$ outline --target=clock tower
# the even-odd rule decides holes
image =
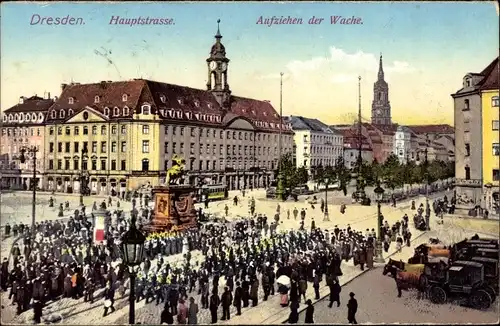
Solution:
[[[226,56],[225,48],[221,42],[222,37],[219,26],[220,22],[220,18],[217,22],[218,26],[217,32],[215,36],[216,40],[210,51],[210,57],[206,60],[208,71],[207,90],[213,94],[220,105],[224,108],[229,110],[231,105],[230,103],[231,93],[228,81],[228,64],[230,60]]]
[[[392,125],[391,116],[391,108],[389,99],[389,95],[388,84],[384,79],[384,75],[382,57],[381,53],[379,64],[378,78],[374,85],[374,96],[372,104],[372,108],[371,119],[372,124],[385,125]]]

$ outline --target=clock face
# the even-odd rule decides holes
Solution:
[[[225,63],[222,63],[221,67],[223,71],[226,71],[227,67],[227,63],[223,62]]]
[[[379,108],[377,111],[376,109],[376,114],[379,115],[381,115],[382,112]]]
[[[210,64],[210,68],[211,70],[215,70],[217,66],[217,63],[214,61],[213,60]]]

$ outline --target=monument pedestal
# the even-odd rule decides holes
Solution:
[[[195,188],[188,185],[170,185],[154,187],[152,191],[154,200],[154,217],[151,223],[143,227],[146,232],[161,232],[175,230],[180,231],[197,226],[196,217],[196,211],[194,205],[194,200]]]

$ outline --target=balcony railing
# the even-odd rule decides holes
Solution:
[[[456,186],[475,187],[481,187],[482,185],[482,180],[480,179],[464,179],[456,178],[455,180],[455,184]]]

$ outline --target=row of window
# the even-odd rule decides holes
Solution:
[[[111,134],[115,136],[118,132],[118,125],[111,125]],[[80,127],[76,125],[73,129],[73,135],[76,136],[80,135]],[[67,126],[68,127],[64,127],[64,134],[67,136],[71,136],[71,127]],[[100,131],[101,135],[107,135],[107,126],[101,126]],[[83,126],[82,131],[82,135],[89,135],[89,130],[87,126]],[[98,135],[98,126],[92,126],[92,135]],[[127,134],[127,126],[122,124],[121,129],[121,134]],[[63,135],[63,127],[57,127],[57,135]],[[55,131],[54,127],[50,127],[49,131],[49,135],[53,136]],[[146,126],[148,132],[149,134],[149,126]],[[144,133],[144,128],[143,131]]]
[[[88,160],[82,160],[80,166],[80,160],[74,158],[72,169],[75,170],[89,170]],[[55,162],[57,162],[57,170],[71,170],[71,160],[69,159],[61,160],[63,159],[59,159]],[[101,159],[100,161],[99,170],[107,170],[107,159]],[[98,170],[98,160],[90,160],[90,170]],[[114,171],[118,170],[117,167],[117,160],[111,160],[110,170]],[[126,164],[126,160],[120,160],[120,170],[125,171],[127,166]],[[53,171],[55,167],[54,164],[54,160],[50,158],[48,169]],[[143,171],[149,171],[149,160],[148,162],[148,169]]]
[[[310,137],[310,140],[313,142],[333,143],[340,143],[341,141],[341,137],[332,136],[328,135],[311,135],[309,138],[309,135],[303,135],[303,140],[304,142],[308,142]]]
[[[186,128],[191,137],[195,137],[199,131],[199,137],[216,138],[218,132],[219,139],[224,139],[224,130],[216,129],[208,129],[193,127],[182,127],[174,126],[170,129],[168,125],[165,126],[165,134],[167,134],[171,131],[172,135],[176,135],[178,134],[184,137]],[[254,140],[254,132],[236,131],[226,130],[226,139],[241,140]],[[258,141],[271,141],[271,134],[262,134],[258,133],[256,139]],[[273,140],[277,142],[279,137],[277,133],[273,135]]]
[[[71,153],[71,142],[57,142],[57,152],[60,153],[64,152],[65,153]],[[107,153],[107,141],[102,141],[100,145],[100,153]],[[80,142],[73,142],[73,153],[79,154],[80,150]],[[98,141],[92,141],[91,144],[91,153],[97,153],[98,145]],[[117,152],[118,141],[112,141],[110,150],[112,154]],[[125,153],[127,149],[127,142],[123,140],[120,144],[120,152]],[[55,143],[50,141],[49,146],[49,152],[54,154],[55,148]],[[88,142],[84,141],[81,149],[88,151]],[[149,153],[149,141],[146,141],[147,143],[146,147],[148,151],[143,153]],[[144,149],[144,143],[143,141],[143,151]]]
[[[499,107],[500,105],[500,98],[497,96],[493,96],[491,100],[491,106],[494,107]],[[470,101],[469,99],[465,99],[464,101],[464,105],[463,110],[470,110]]]
[[[38,115],[35,113],[17,113],[15,114],[4,114],[3,117],[3,122],[43,122],[44,118],[44,117],[43,113],[39,113]]]
[[[312,145],[310,154],[324,155],[339,154],[343,151],[343,148],[341,147],[325,147],[317,146],[313,146]],[[304,154],[308,154],[308,147],[304,147]]]
[[[35,128],[2,128],[2,136],[15,136],[13,137],[20,136],[28,136],[28,133],[30,136],[34,136],[35,132]],[[36,128],[36,136],[40,136],[41,132],[40,128]]]
[[[274,152],[271,147],[252,146],[232,145],[226,145],[226,155],[250,155],[255,152],[255,149],[257,149],[257,155],[270,155],[273,151],[275,156],[278,154],[278,148],[274,146]],[[200,144],[198,152],[196,149],[196,143],[190,143],[190,154],[210,154],[217,155],[217,145],[215,144],[212,145],[208,144]],[[164,150],[165,154],[170,154],[170,143],[165,141],[164,146]],[[172,146],[172,154],[177,154],[177,143],[173,141]],[[224,145],[219,145],[219,154],[224,156]],[[184,143],[179,143],[180,146],[179,151],[180,154],[184,154]],[[148,141],[143,141],[143,149],[145,142],[149,145],[149,141]]]

